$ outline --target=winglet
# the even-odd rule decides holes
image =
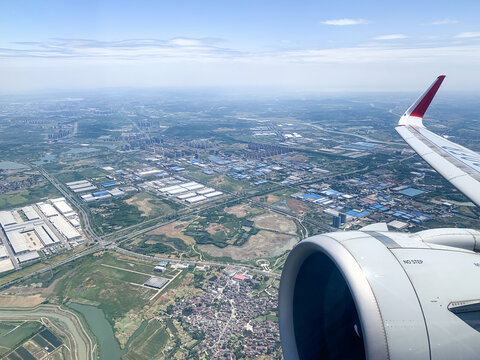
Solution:
[[[422,119],[425,113],[433,99],[444,79],[446,75],[440,75],[433,83],[417,100],[405,113],[401,118],[398,125],[408,125],[423,126]]]

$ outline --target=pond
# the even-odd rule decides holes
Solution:
[[[26,168],[28,167],[24,165],[19,163],[8,161],[0,161],[0,170],[16,170]]]
[[[94,306],[75,303],[70,303],[69,307],[81,313],[84,317],[90,329],[98,339],[100,359],[120,360],[122,355],[125,354],[126,350],[122,350],[117,340],[115,339],[113,330],[106,318],[102,310]]]
[[[42,165],[46,163],[52,162],[56,157],[56,155],[52,154],[47,154],[39,158],[39,160],[32,162],[36,165]]]
[[[100,359],[105,359],[120,360],[121,356],[125,354],[131,342],[144,330],[148,323],[145,319],[140,326],[132,335],[126,344],[125,349],[121,349],[119,344],[115,338],[113,331],[102,310],[94,306],[75,303],[71,303],[69,307],[81,313],[85,318],[90,329],[98,339]]]

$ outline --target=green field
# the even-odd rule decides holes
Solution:
[[[60,194],[53,185],[47,182],[43,182],[38,185],[33,186],[28,189],[25,189],[6,194],[0,194],[0,210],[13,208],[31,204],[40,201],[44,200],[47,198],[54,198],[60,196]]]
[[[156,358],[161,352],[169,340],[169,335],[164,325],[159,320],[153,320],[148,323],[143,332],[138,335],[131,343],[126,354],[124,355],[124,359],[129,360],[148,360]]]
[[[13,349],[39,331],[43,326],[40,322],[35,321],[15,322],[8,322],[4,321],[0,323],[0,356],[3,355]]]
[[[111,255],[105,254],[101,256],[89,256],[77,263],[67,271],[64,278],[59,282],[50,298],[56,297],[63,302],[75,302],[88,304],[97,306],[104,311],[106,318],[113,327],[115,320],[122,317],[131,310],[141,310],[147,303],[149,298],[155,291],[139,286],[138,286],[148,279],[148,276],[109,267],[101,265],[105,256],[108,260]]]

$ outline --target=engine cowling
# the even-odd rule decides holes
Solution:
[[[480,359],[480,256],[477,252],[480,244],[480,232],[467,229],[434,229],[411,234],[379,231],[362,231],[340,232],[314,236],[300,242],[289,254],[283,269],[279,294],[279,318],[282,347],[285,359],[335,359],[348,360],[366,359],[373,360],[436,359]]]

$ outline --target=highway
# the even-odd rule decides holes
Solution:
[[[77,209],[79,214],[82,221],[83,229],[84,233],[88,236],[90,240],[94,240],[100,242],[102,240],[94,231],[91,227],[90,222],[88,215],[83,206],[75,197],[71,195],[70,191],[64,188],[54,177],[49,174],[40,166],[35,168],[37,168],[40,172],[60,193]]]
[[[147,227],[143,227],[136,231],[132,231],[113,240],[108,240],[103,237],[98,236],[91,227],[88,215],[83,207],[74,196],[57,181],[54,177],[49,174],[41,167],[36,167],[41,173],[77,210],[82,220],[84,233],[89,239],[97,242],[97,244],[78,253],[68,257],[54,264],[46,266],[41,269],[17,279],[11,281],[0,286],[0,289],[5,288],[51,270],[75,260],[93,253],[106,249],[111,249],[117,252],[146,260],[154,261],[167,260],[165,261],[187,263],[193,266],[200,265],[208,265],[214,267],[219,267],[234,266],[239,269],[252,272],[261,275],[278,278],[281,276],[278,273],[265,271],[257,269],[251,266],[207,261],[192,261],[176,260],[139,254],[125,249],[119,248],[115,243],[127,240],[157,228],[188,217],[212,207],[219,206],[218,202],[212,202],[212,205],[193,210],[186,214],[175,217],[170,220],[159,223],[155,223]],[[277,213],[295,218],[300,221],[307,222],[324,229],[325,225],[315,221],[269,205],[251,199],[254,195],[247,196],[225,191],[223,192],[233,197],[233,199],[229,199],[221,204],[226,204],[233,201],[244,200],[255,206],[266,208]],[[144,226],[144,223],[130,227]],[[190,180],[202,183],[194,178]],[[108,234],[110,238],[114,234]],[[122,229],[119,231],[124,231],[128,229]],[[5,241],[0,233],[0,237]],[[149,220],[154,222],[156,219]]]

